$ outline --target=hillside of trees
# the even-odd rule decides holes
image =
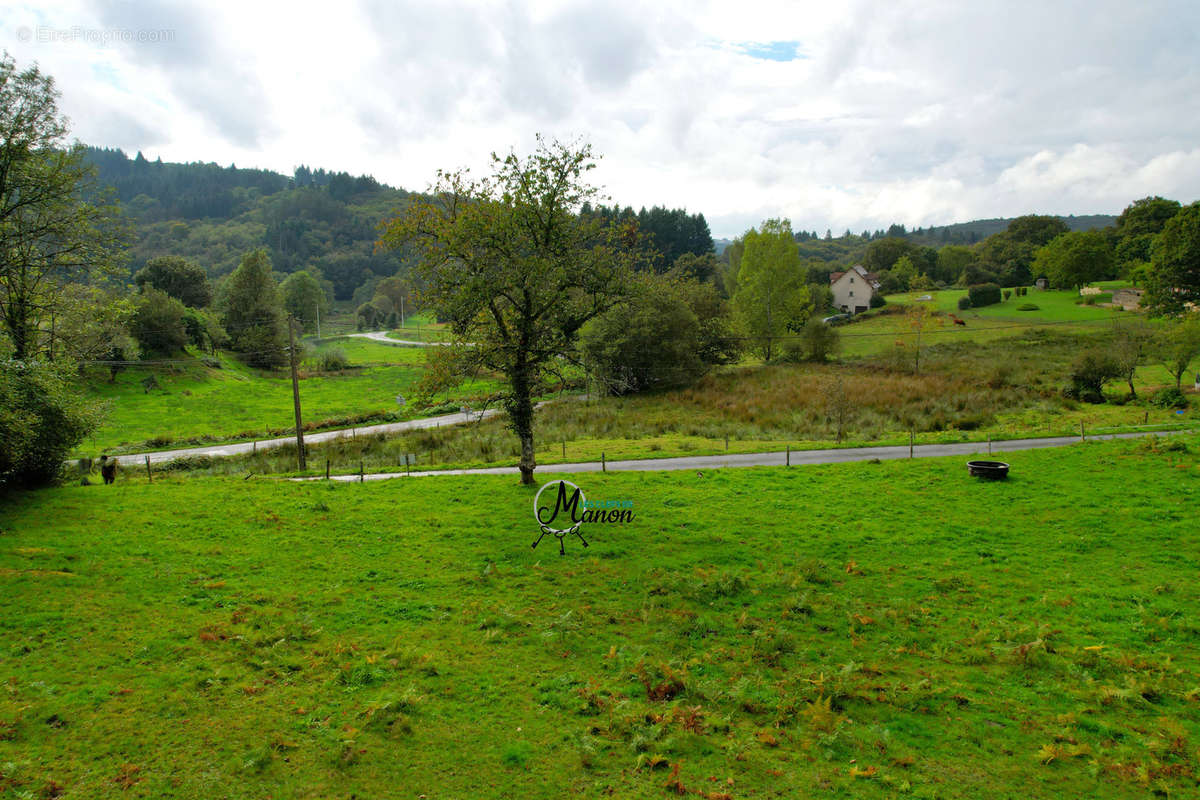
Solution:
[[[304,269],[326,285],[336,301],[370,300],[379,281],[410,272],[407,250],[376,251],[380,223],[395,216],[405,206],[412,193],[380,183],[372,177],[298,166],[291,177],[267,170],[224,167],[211,163],[171,163],[147,160],[140,152],[131,158],[121,150],[88,147],[85,158],[96,167],[99,183],[110,186],[135,231],[128,267],[132,276],[154,258],[176,255],[201,266],[214,281],[232,273],[246,253],[264,247],[275,270],[281,277]],[[705,255],[715,251],[704,215],[687,213],[684,209],[599,207],[583,210],[610,219],[636,219],[647,246],[658,253],[650,260],[660,271],[669,267],[683,254]]]

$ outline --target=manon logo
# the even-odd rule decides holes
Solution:
[[[571,535],[577,536],[585,548],[588,544],[581,532],[582,525],[599,523],[616,524],[632,522],[634,517],[632,500],[588,501],[580,488],[569,481],[558,480],[547,483],[540,488],[534,500],[535,517],[541,532],[532,545],[534,549],[546,535],[554,535],[560,542],[560,555],[566,554],[562,540]],[[554,495],[553,506],[543,503],[543,496],[549,489]]]

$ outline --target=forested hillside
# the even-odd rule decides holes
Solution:
[[[299,167],[291,177],[268,171],[198,163],[180,164],[146,160],[140,153],[132,160],[120,150],[89,148],[88,159],[97,166],[100,182],[112,186],[135,227],[136,239],[131,251],[131,274],[157,255],[179,255],[199,264],[215,279],[232,272],[247,251],[266,246],[275,271],[288,274],[304,268],[318,273],[331,283],[337,300],[350,300],[356,289],[378,278],[392,276],[403,269],[403,253],[375,253],[378,224],[401,207],[409,193],[379,183],[373,178]]]

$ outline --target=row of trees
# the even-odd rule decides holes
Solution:
[[[1149,301],[1158,312],[1177,313],[1200,294],[1193,265],[1200,245],[1194,232],[1200,211],[1160,197],[1147,197],[1130,204],[1110,227],[1072,231],[1063,217],[1031,215],[1016,218],[972,247],[952,243],[938,248],[922,244],[922,238],[894,225],[884,237],[868,235],[819,240],[810,234],[796,234],[799,267],[806,283],[819,287],[826,285],[830,274],[859,262],[880,277],[883,293],[994,283],[1007,288],[1031,285],[1036,277],[1046,277],[1053,286],[1065,288],[1121,277],[1149,289]],[[746,237],[739,237],[724,251],[721,276],[731,297]]]

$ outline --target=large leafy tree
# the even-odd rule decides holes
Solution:
[[[196,264],[178,256],[161,256],[149,260],[145,266],[134,275],[134,283],[143,289],[148,285],[165,293],[189,307],[202,308],[210,305],[213,299],[212,287],[203,268]]]
[[[1184,208],[1167,222],[1154,242],[1148,279],[1147,306],[1159,314],[1177,314],[1183,312],[1189,303],[1200,307],[1200,201]]]
[[[229,276],[224,286],[222,323],[229,337],[232,347],[249,365],[264,368],[276,368],[285,364],[287,352],[287,330],[277,285],[272,276],[271,261],[265,249],[259,249],[246,254],[238,268]]]
[[[548,143],[539,137],[537,148],[530,156],[492,156],[492,175],[474,180],[466,171],[440,172],[427,197],[413,200],[404,212],[386,225],[381,244],[395,248],[408,243],[422,259],[417,270],[425,281],[425,299],[450,325],[459,345],[454,352],[466,369],[483,368],[500,373],[505,384],[498,397],[520,442],[520,470],[523,484],[534,482],[534,399],[563,358],[574,354],[581,327],[625,294],[638,247],[633,227],[608,225],[600,215],[578,213],[598,192],[585,178],[595,164],[590,144]]]
[[[800,268],[799,255],[788,220],[771,219],[764,222],[759,229],[750,229],[743,237],[743,249],[737,279],[737,292],[734,298],[734,306],[743,327],[747,331],[752,348],[766,360],[774,358],[782,341],[802,328],[813,306],[810,292]]]
[[[1093,230],[1064,233],[1037,250],[1034,266],[1035,271],[1045,275],[1057,287],[1079,287],[1091,282],[1110,278],[1114,271],[1115,262],[1113,250],[1107,238],[1098,231]]]
[[[1005,231],[989,236],[978,248],[979,262],[978,268],[993,275],[1002,286],[1018,286],[1030,284],[1034,276],[1034,264],[1038,248],[1047,245],[1057,237],[1070,231],[1064,220],[1054,216],[1037,215],[1026,215],[1012,220]],[[968,278],[968,283],[985,282]]]
[[[280,292],[284,309],[300,322],[306,331],[314,330],[320,315],[328,313],[329,305],[327,294],[318,280],[305,270],[290,274],[280,285]]]
[[[169,355],[183,349],[189,342],[188,331],[184,321],[187,309],[179,300],[153,287],[146,287],[137,299],[135,312],[130,323],[130,332],[146,354]]]
[[[67,124],[57,111],[58,92],[52,78],[32,67],[20,72],[7,54],[0,58],[0,324],[16,360],[38,356],[49,338],[42,335],[62,307],[65,288],[72,281],[86,280],[114,268],[125,231],[118,223],[116,208],[95,185],[93,169],[85,163],[82,145],[66,146]]]
[[[736,360],[739,350],[737,338],[731,334],[729,309],[714,287],[675,270],[664,275],[649,273],[639,276],[627,301],[619,304],[585,326],[580,347],[591,373],[609,393],[616,395],[690,384],[714,366]]]

